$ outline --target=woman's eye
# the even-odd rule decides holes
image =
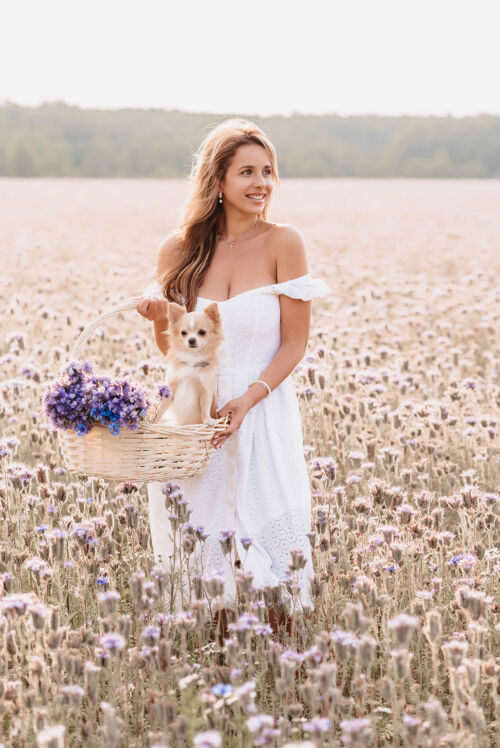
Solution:
[[[206,331],[202,329],[200,329],[199,332],[199,334],[203,336],[204,335],[206,334]]]
[[[244,170],[243,174],[247,173],[248,172],[252,170],[248,169],[245,169],[247,170]],[[265,172],[269,174],[272,172],[268,169],[266,169]]]

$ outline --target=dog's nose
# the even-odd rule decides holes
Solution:
[[[188,344],[192,346],[196,344],[196,338],[192,337],[188,339]]]

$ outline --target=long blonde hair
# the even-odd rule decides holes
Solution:
[[[198,292],[215,251],[217,235],[225,228],[225,217],[223,205],[218,202],[219,185],[239,146],[255,142],[266,150],[271,164],[271,175],[274,182],[279,185],[276,153],[273,145],[260,128],[250,121],[242,118],[230,118],[216,125],[205,138],[194,156],[189,180],[191,187],[184,206],[183,215],[179,233],[180,247],[180,258],[176,265],[170,268],[157,279],[162,285],[163,295],[170,301],[174,301],[184,306],[188,312],[194,309]],[[259,215],[261,219],[266,219],[269,204],[267,202]]]

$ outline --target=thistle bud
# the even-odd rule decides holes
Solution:
[[[451,640],[444,643],[442,649],[448,661],[449,666],[453,668],[458,668],[462,663],[463,658],[467,654],[468,646],[467,642],[463,640]]]
[[[398,680],[404,680],[410,675],[410,662],[413,657],[413,654],[409,653],[407,649],[400,649],[398,650],[391,650],[390,652],[392,659],[395,678]]]
[[[430,644],[438,640],[441,636],[442,629],[441,622],[441,617],[440,612],[434,609],[427,612],[426,617],[426,623],[423,630],[426,637]]]
[[[401,614],[390,620],[388,626],[388,627],[392,632],[396,643],[403,647],[407,647],[410,641],[413,630],[419,622],[417,617],[405,614]]]
[[[362,667],[365,669],[371,668],[373,661],[377,644],[376,640],[371,635],[362,635],[360,638],[356,651],[356,656]]]
[[[424,703],[423,706],[426,712],[428,718],[431,731],[437,732],[441,734],[447,730],[448,726],[446,714],[442,706],[440,701],[436,699]]]
[[[90,661],[85,662],[84,675],[84,683],[87,696],[92,703],[97,703],[99,684],[101,668]]]
[[[290,552],[291,558],[291,562],[288,567],[290,571],[298,571],[306,566],[307,560],[302,550],[300,549],[292,549]]]
[[[342,733],[341,737],[344,745],[349,746],[355,746],[361,748],[367,748],[373,744],[374,734],[371,725],[370,719],[366,718],[359,718],[350,720],[342,720],[340,723]]]

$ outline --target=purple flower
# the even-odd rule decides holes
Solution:
[[[3,457],[8,457],[12,455],[12,450],[11,450],[7,447],[5,443],[0,443],[0,458]]]
[[[110,651],[112,654],[122,650],[126,642],[124,637],[120,633],[109,632],[101,636],[99,640],[100,646],[104,649]]]
[[[219,537],[219,542],[220,542],[223,554],[225,555],[230,552],[233,546],[232,540],[234,535],[236,531],[233,529],[229,530],[225,530],[220,532]]]
[[[96,422],[107,426],[112,434],[120,434],[120,427],[126,427],[132,430],[137,430],[140,419],[145,416],[150,403],[140,389],[123,380],[92,376],[92,367],[88,361],[81,362],[71,362],[62,373],[61,377],[49,386],[44,396],[45,411],[52,425],[57,429],[74,429],[76,433],[83,436],[89,432]]]
[[[182,494],[180,485],[175,483],[172,481],[167,481],[162,487],[162,493],[166,496],[170,498],[181,498]]]
[[[196,529],[196,534],[197,538],[201,541],[205,541],[209,536],[209,533],[205,532],[203,526],[198,526]]]
[[[471,570],[472,566],[476,564],[478,560],[477,556],[473,554],[459,554],[452,557],[448,564],[451,565],[456,565],[462,569],[467,570]]]
[[[23,465],[19,463],[15,463],[17,464],[12,464],[7,467],[7,472],[9,476],[10,481],[16,486],[22,486],[23,484],[27,484],[32,480],[33,474]]]
[[[245,550],[247,551],[252,544],[253,542],[252,538],[248,537],[242,537],[240,540]]]
[[[317,734],[329,731],[331,726],[331,723],[329,719],[324,717],[314,717],[313,719],[303,724],[303,729],[313,734]]]
[[[172,394],[171,389],[166,384],[162,384],[158,386],[158,394],[160,398],[167,398],[165,399],[171,398]]]
[[[337,464],[333,458],[325,457],[320,457],[313,461],[312,465],[314,469],[320,471],[324,471],[326,475],[330,480],[334,480],[337,468]]]
[[[150,645],[154,645],[156,641],[160,636],[160,628],[153,625],[148,626],[142,631],[141,638],[145,640],[146,644]]]

